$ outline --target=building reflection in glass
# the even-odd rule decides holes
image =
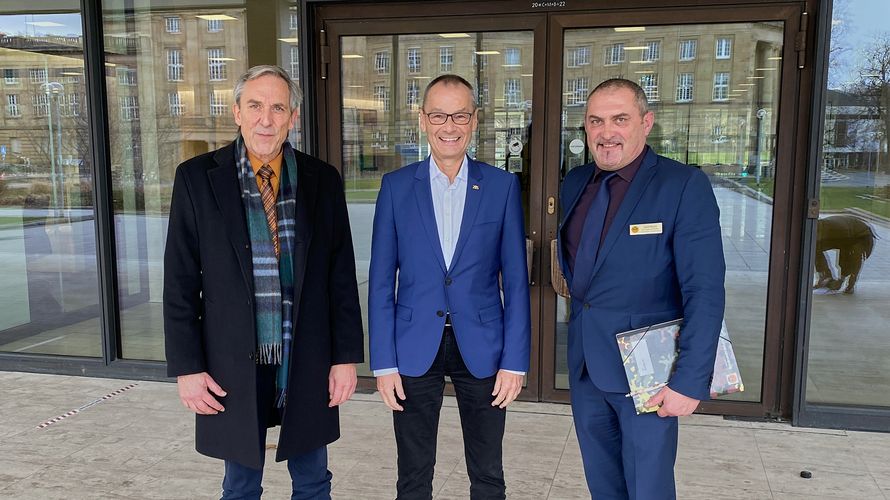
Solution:
[[[0,13],[0,93],[4,102],[0,118],[0,266],[4,270],[0,292],[0,351],[34,354],[51,354],[77,356],[97,356],[101,354],[98,283],[93,212],[93,168],[88,130],[88,110],[85,105],[83,41],[78,2],[67,2],[59,13],[26,15]]]
[[[887,140],[890,123],[890,34],[856,37],[857,32],[878,32],[880,21],[890,15],[890,4],[851,0],[847,2],[835,2],[829,53],[829,79],[826,91],[820,177],[820,217],[816,224],[814,278],[812,294],[806,396],[809,403],[844,404],[890,407],[890,394],[881,389],[890,385],[890,377],[886,369],[890,356],[887,334],[890,321],[890,215],[890,157]]]

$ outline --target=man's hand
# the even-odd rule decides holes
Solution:
[[[347,401],[353,394],[355,390],[357,382],[357,378],[355,365],[351,363],[339,364],[331,366],[329,377],[329,390],[330,398],[329,407],[337,406]]]
[[[224,411],[224,407],[216,399],[213,394],[222,397],[227,394],[214,380],[207,372],[194,373],[196,374],[182,375],[177,377],[177,383],[180,400],[185,407],[198,414],[205,415],[212,415]]]
[[[501,408],[505,408],[516,399],[522,389],[522,385],[524,376],[506,371],[502,369],[498,371],[492,396],[496,396],[491,406],[498,406]]]
[[[675,417],[691,415],[699,405],[700,401],[686,396],[675,391],[666,386],[654,396],[646,403],[646,407],[654,407],[660,405],[657,414],[661,417]]]
[[[402,411],[405,409],[398,403],[398,399],[404,401],[406,398],[402,384],[400,373],[394,373],[383,375],[376,377],[377,387],[383,401],[392,411]]]

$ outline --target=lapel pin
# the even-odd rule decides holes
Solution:
[[[478,190],[480,189],[479,185],[475,184],[471,186],[473,190]]]

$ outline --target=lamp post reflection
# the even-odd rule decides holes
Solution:
[[[58,220],[62,215],[62,208],[65,204],[64,199],[64,184],[62,171],[61,152],[62,147],[61,136],[61,112],[59,101],[64,92],[64,86],[58,82],[46,82],[39,85],[46,97],[46,101],[49,132],[50,160],[51,171],[50,175],[51,193],[52,197],[48,215],[53,219],[52,228],[46,227],[48,237],[51,233],[58,238],[59,233]],[[63,259],[56,258],[59,299],[60,308],[64,309],[65,287]],[[55,249],[55,245],[61,245],[60,241],[56,239],[53,254],[60,254],[61,252]],[[55,113],[52,111],[55,105]]]
[[[757,126],[755,146],[754,156],[756,163],[756,181],[758,186],[760,185],[763,174],[763,161],[762,157],[765,146],[763,143],[763,126],[768,112],[763,108],[759,108],[756,112]],[[767,172],[768,176],[773,174]]]
[[[866,177],[866,184],[876,189],[875,179],[871,173],[872,162],[871,157],[874,153],[875,161],[875,175],[879,172],[880,161],[882,148],[880,134],[880,126],[876,127],[868,127],[868,133],[869,139],[866,146],[870,152],[865,159],[867,168]],[[866,108],[866,119],[870,122],[873,120],[880,124],[881,118],[881,106],[882,96],[885,91],[886,84],[883,79],[882,75],[878,73],[860,75],[861,79],[866,82],[866,87],[874,87],[878,89],[877,91],[874,105]]]
[[[686,130],[685,159],[684,163],[688,165],[689,164],[690,142],[691,113],[692,103],[688,102],[686,105],[687,114],[686,119]],[[695,162],[698,163],[698,161]]]
[[[64,189],[61,156],[62,145],[61,136],[61,113],[59,100],[64,93],[64,86],[58,82],[47,82],[40,85],[47,98],[47,113],[49,129],[49,138],[51,169],[50,181],[52,188],[52,206],[54,218],[59,216],[60,204],[64,204]],[[55,114],[55,135],[53,119]],[[53,113],[53,106],[55,106],[55,113]]]

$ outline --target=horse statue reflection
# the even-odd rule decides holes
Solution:
[[[872,227],[862,219],[853,215],[841,214],[826,217],[818,220],[815,262],[815,268],[817,281],[813,288],[826,288],[830,290],[839,290],[846,283],[843,293],[852,294],[864,262],[872,254],[877,236]],[[826,252],[831,250],[837,250],[837,264],[838,274],[835,278],[834,272],[829,264]]]

